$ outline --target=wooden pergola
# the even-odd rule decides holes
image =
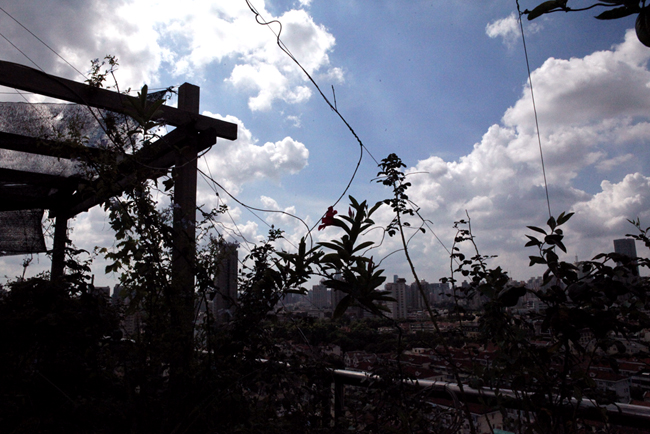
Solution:
[[[65,177],[12,169],[0,168],[0,180],[14,182],[36,189],[43,186],[56,187],[58,193],[44,197],[4,194],[0,199],[0,211],[35,209],[47,209],[50,217],[56,218],[51,273],[53,279],[62,276],[64,272],[64,260],[68,219],[73,217],[121,193],[136,182],[148,178],[157,178],[174,166],[174,189],[175,207],[174,224],[173,281],[190,287],[194,284],[192,271],[195,252],[194,238],[196,205],[197,154],[215,144],[218,137],[230,140],[237,139],[237,125],[205,116],[199,114],[199,87],[186,83],[178,89],[178,108],[162,106],[158,119],[177,128],[149,146],[115,163],[120,178],[100,195],[97,188],[78,188],[89,181],[74,177]],[[0,85],[38,94],[77,104],[122,114],[126,114],[130,99],[136,102],[136,98],[48,74],[22,65],[0,61]],[[40,155],[71,159],[79,154],[79,149],[65,143],[0,132],[0,148]],[[95,148],[87,148],[86,159],[111,152]],[[133,169],[145,166],[151,169],[144,171],[137,171]],[[90,184],[97,183],[101,180],[93,180]]]
[[[184,82],[178,90],[178,109],[162,105],[157,119],[176,128],[150,145],[130,154],[116,153],[104,149],[84,148],[82,155],[89,162],[98,157],[104,162],[114,161],[117,177],[108,188],[98,179],[89,179],[77,176],[64,177],[11,168],[0,168],[0,182],[3,186],[20,185],[19,193],[0,188],[0,211],[10,211],[36,209],[49,211],[49,216],[56,219],[52,254],[51,277],[53,282],[64,276],[68,220],[77,215],[120,194],[139,181],[158,178],[173,167],[174,197],[171,284],[167,289],[171,318],[169,339],[176,350],[171,361],[170,383],[173,396],[186,379],[193,353],[194,288],[196,248],[195,235],[196,212],[197,160],[198,154],[216,143],[217,138],[232,140],[237,139],[237,125],[205,116],[199,114],[199,87]],[[138,99],[123,94],[58,77],[21,65],[0,61],[0,85],[98,109],[128,115],[127,108],[136,106]],[[0,132],[0,148],[42,156],[53,156],[66,159],[79,158],[79,148],[65,143]],[[19,194],[30,190],[56,192],[55,194]]]

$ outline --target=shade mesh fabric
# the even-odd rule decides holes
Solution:
[[[104,148],[109,145],[109,140],[100,124],[110,117],[107,112],[75,104],[47,103],[0,102],[0,131],[29,137],[61,141],[77,141],[89,147]],[[0,212],[0,256],[27,254],[46,251],[41,222],[44,214],[45,202],[40,206],[39,201],[46,202],[60,187],[50,182],[35,181],[28,177],[21,180],[0,178],[0,199],[6,206]],[[68,159],[6,149],[0,149],[0,169],[37,174],[51,175],[63,179],[84,173],[84,166],[79,162]],[[31,205],[25,207],[39,209],[22,209],[21,205],[27,201]],[[121,125],[121,121],[115,121],[114,124]],[[18,206],[12,211],[11,206]]]
[[[0,211],[0,256],[17,255],[24,254],[45,252],[46,248],[41,224],[44,212],[43,210],[21,210],[17,211]]]

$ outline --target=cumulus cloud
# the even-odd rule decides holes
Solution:
[[[577,228],[586,237],[599,236],[603,234],[617,234],[621,235],[627,232],[631,232],[631,227],[627,219],[638,219],[647,221],[650,216],[650,209],[648,205],[650,201],[650,178],[638,173],[628,174],[620,183],[613,183],[606,180],[601,183],[601,191],[586,201],[576,203],[572,209],[582,217]]]
[[[301,118],[300,116],[290,115],[286,117],[286,120],[291,123],[292,126],[296,128],[300,128],[302,124]]]
[[[280,140],[259,145],[257,140],[239,119],[233,116],[224,116],[205,112],[202,114],[238,124],[238,139],[234,141],[219,140],[217,144],[202,160],[199,165],[199,169],[218,175],[219,182],[233,194],[239,193],[244,183],[262,179],[268,179],[278,182],[283,176],[295,174],[308,165],[309,151],[305,145],[288,136]]]
[[[293,216],[296,216],[296,210],[295,206],[292,206],[281,208],[275,199],[263,195],[260,199],[262,203],[263,208],[274,212],[269,213],[266,219],[268,223],[284,230],[295,225],[299,221]]]
[[[486,25],[486,33],[489,38],[502,38],[503,43],[511,49],[520,37],[520,26],[515,12],[512,12],[510,15],[504,18],[495,20]],[[536,23],[529,23],[525,30],[529,33],[535,33],[540,30],[540,26]]]
[[[594,53],[583,58],[549,59],[533,73],[533,77],[552,212],[571,211],[577,213],[569,224],[568,244],[571,254],[585,259],[602,250],[611,250],[611,240],[625,235],[633,230],[627,219],[650,220],[650,178],[635,171],[633,146],[650,146],[650,135],[646,134],[650,120],[650,72],[647,67],[650,52],[637,41],[633,31],[628,31],[623,43],[608,50]],[[486,254],[498,254],[505,267],[521,277],[535,273],[527,270],[527,252],[523,250],[525,225],[543,226],[548,216],[542,169],[529,90],[525,87],[521,98],[505,112],[502,123],[491,126],[469,154],[452,162],[433,156],[420,162],[408,172],[412,185],[409,196],[419,205],[424,216],[431,216],[437,227],[451,227],[452,222],[470,215],[477,242]],[[589,192],[578,187],[582,178],[591,176],[595,171],[611,180],[602,181],[599,191]],[[426,241],[414,241],[413,247],[426,251],[445,253],[433,236]],[[431,256],[427,255],[421,266],[431,267]],[[449,247],[453,239],[448,235],[446,241]]]
[[[3,35],[26,54],[24,55],[9,44],[0,44],[0,55],[5,60],[40,68],[50,73],[82,81],[83,77],[69,66],[66,61],[72,64],[84,74],[90,70],[89,59],[100,58],[107,54],[113,54],[119,58],[122,65],[118,74],[121,83],[124,87],[137,86],[144,82],[154,82],[157,78],[157,72],[162,60],[167,56],[166,50],[157,43],[158,36],[152,26],[139,26],[140,16],[134,16],[122,13],[129,4],[122,0],[111,2],[87,2],[80,0],[71,0],[63,3],[52,0],[41,0],[29,2],[13,2],[4,6],[8,14],[0,14],[0,24],[3,29]],[[61,56],[56,55],[46,46],[37,41],[27,30],[19,25],[11,17],[17,20]]]
[[[275,38],[268,38],[268,32],[246,49],[245,62],[238,63],[227,81],[237,88],[257,92],[257,95],[249,99],[249,107],[254,111],[265,111],[270,109],[274,100],[280,99],[288,103],[299,103],[311,98],[312,92],[307,86],[302,72],[277,45]],[[329,58],[327,53],[333,49],[335,42],[334,37],[321,25],[317,25],[305,10],[291,10],[278,17],[268,18],[268,14],[264,15],[267,20],[276,19],[282,23],[282,27],[276,26],[276,32],[280,32],[283,42],[291,53],[310,74],[323,70],[327,74],[342,80],[341,68],[329,68]]]
[[[250,95],[249,104],[251,110],[269,110],[276,99],[295,105],[309,99],[312,93],[302,72],[277,46],[275,37],[267,27],[257,24],[245,2],[231,1],[189,0],[184,2],[168,0],[101,1],[91,2],[72,0],[61,4],[52,0],[40,0],[31,2],[18,2],[7,6],[7,11],[27,27],[35,32],[63,57],[85,73],[89,70],[88,59],[100,57],[108,53],[116,55],[121,63],[118,78],[122,87],[139,87],[143,82],[156,84],[161,65],[169,65],[175,75],[202,78],[208,65],[226,60],[234,64],[226,81],[239,90]],[[342,71],[330,65],[328,53],[334,48],[335,40],[325,27],[316,23],[304,9],[291,9],[276,17],[264,8],[264,1],[257,7],[263,18],[269,21],[277,20],[282,23],[282,40],[308,72],[323,74],[342,80]],[[36,44],[32,37],[5,14],[0,19],[4,35],[26,51],[45,71],[79,80],[84,79],[45,46]],[[26,64],[31,64],[17,50],[6,44],[0,46],[3,59]],[[278,33],[280,27],[273,23],[272,29]],[[301,6],[306,7],[311,2],[302,0]]]

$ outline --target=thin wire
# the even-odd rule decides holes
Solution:
[[[238,235],[242,239],[245,244],[247,251],[251,252],[249,245],[254,244],[247,239],[232,216],[229,209],[225,209],[227,214],[234,226]],[[223,203],[222,199],[221,199],[215,186],[209,182],[208,178],[201,172],[203,178],[213,190],[217,198],[219,203]]]
[[[42,72],[46,74],[46,72],[34,61],[21,50],[0,32],[0,36],[6,40],[6,41],[26,58],[33,64]],[[109,136],[109,135],[105,128],[102,126],[98,116],[88,104],[82,104],[88,109],[91,114],[96,120],[104,132]],[[15,89],[18,94],[38,113],[36,114],[42,115],[36,107],[36,105],[27,99],[24,94]],[[66,87],[74,93],[83,100],[84,99],[73,90],[63,83],[59,83]],[[0,7],[0,9],[8,15],[13,19],[20,24],[19,22]],[[55,128],[52,120],[48,118],[51,127]],[[34,35],[36,38],[49,48],[52,49],[37,37]],[[52,77],[55,79],[60,82],[56,77]],[[103,118],[103,115],[100,110],[100,114]]]
[[[207,176],[199,170],[202,176],[209,186],[213,191],[219,200],[219,202],[223,202],[217,190],[217,186],[223,189],[222,186],[215,182],[208,163],[207,162],[207,157],[204,156],[206,167],[210,175]],[[272,227],[267,222],[254,212],[251,210],[247,210],[250,212],[259,220],[268,227]],[[239,229],[237,224],[234,220],[228,209],[228,214],[231,220],[235,226]],[[240,230],[241,237],[246,243],[255,245],[253,243],[249,242],[243,235]],[[225,192],[230,196],[231,196],[229,192]]]
[[[260,12],[251,4],[250,0],[245,0],[249,8],[254,15],[257,23],[261,25],[267,26],[276,37],[276,42],[279,48],[288,55],[291,60],[300,68],[317,90],[325,102],[327,103],[331,110],[335,112],[357,141],[360,147],[360,154],[359,159],[351,177],[346,187],[334,204],[338,204],[348,191],[358,172],[363,156],[364,149],[378,166],[379,163],[368,149],[363,143],[356,132],[339,111],[335,105],[329,100],[311,75],[302,65],[291,52],[281,39],[282,23],[277,20],[266,21],[262,16]],[[277,34],[270,25],[276,23],[281,27]],[[308,231],[311,233],[318,223],[318,222]]]
[[[545,190],[547,204],[549,216],[550,219],[552,216],[549,193],[547,180],[544,161],[538,119],[533,89],[533,86],[529,62],[522,21],[522,13],[520,9],[519,0],[515,0],[516,2],[518,12],[520,28],[524,50],[531,96],[534,113],[535,122],[541,161]]]
[[[266,222],[254,213],[252,211],[271,213],[283,214],[293,218],[299,221],[308,229],[309,229],[308,225],[304,220],[297,216],[292,214],[285,211],[264,209],[253,207],[245,204],[238,199],[213,178],[201,170],[197,168],[198,172],[202,174],[206,180],[208,180],[213,183],[221,189],[231,198],[237,203],[253,213],[256,217],[262,221],[268,226],[268,223]],[[288,243],[295,247],[297,247],[288,239],[284,238]]]
[[[24,29],[51,51],[62,60],[67,64],[74,70],[85,78],[87,79],[87,76],[79,70],[64,58],[47,44],[35,34],[31,31],[19,21],[10,14],[3,8],[0,5],[0,10],[3,12]]]
[[[320,94],[323,99],[329,106],[340,118],[358,142],[360,146],[360,156],[355,169],[346,187],[343,192],[335,202],[334,206],[342,199],[349,189],[359,169],[363,156],[364,149],[377,165],[379,165],[377,160],[363,143],[355,131],[339,111],[336,102],[336,97],[334,88],[332,85],[333,104],[325,95],[320,87],[309,73],[305,69],[281,40],[282,24],[279,20],[266,21],[251,3],[251,0],[245,0],[249,8],[253,13],[258,24],[267,26],[276,37],[276,42],[279,47],[303,72],[311,82]],[[424,223],[444,249],[449,253],[449,250],[442,241],[423,218],[418,214]],[[277,34],[269,24],[276,23],[281,27]],[[320,222],[319,219],[309,231],[310,234]],[[546,176],[544,172],[545,186],[546,184]],[[547,203],[548,201],[548,188],[547,190]],[[549,204],[549,215],[550,213],[550,202]]]
[[[36,94],[32,92],[27,92],[23,93],[17,89],[14,89],[15,92],[3,92],[3,94],[17,94],[21,96],[32,110],[36,113],[36,115],[42,118],[42,119],[46,119],[50,126],[53,130],[55,129],[54,124],[51,118],[43,115],[38,106],[26,97],[27,94]],[[26,58],[33,64],[35,65],[37,69],[44,73],[46,72],[42,68],[17,46],[7,38],[4,34],[0,33],[0,37],[4,39],[14,48]]]
[[[4,34],[0,33],[0,37],[1,37],[6,40],[9,44],[19,52],[33,64],[37,67],[40,71],[45,72],[39,65],[28,56],[6,37],[5,38]]]

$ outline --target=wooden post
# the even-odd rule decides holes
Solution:
[[[170,384],[172,395],[181,401],[187,382],[193,354],[194,283],[196,247],[195,238],[197,166],[197,139],[195,135],[183,143],[179,149],[173,174],[174,179],[173,242],[172,258],[171,311],[171,324],[170,337],[177,350],[172,360],[172,369],[170,373]],[[179,88],[178,108],[193,113],[199,113],[199,87],[186,83]]]
[[[68,240],[67,235],[67,228],[68,218],[66,213],[62,213],[56,217],[51,264],[51,281],[60,278],[64,275],[65,265],[65,253],[66,245]]]
[[[190,322],[189,326],[191,329],[193,319],[194,271],[196,251],[195,234],[196,215],[197,163],[197,137],[195,136],[185,141],[178,153],[174,170],[174,211],[173,224],[174,232],[172,264],[172,284],[180,289],[180,295],[183,299],[183,304],[189,311],[189,316],[182,319]],[[199,113],[199,97],[200,87],[185,83],[179,87],[178,108],[193,113]],[[189,333],[186,328],[188,324],[184,324],[184,330]]]

